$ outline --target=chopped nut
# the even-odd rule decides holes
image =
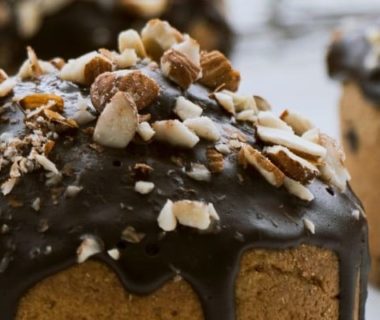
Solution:
[[[208,117],[202,116],[204,117],[199,117],[185,120],[184,123],[188,128],[195,132],[196,135],[202,138],[212,141],[217,141],[219,140],[221,136],[219,131],[214,122]]]
[[[136,192],[137,192],[144,195],[152,192],[155,186],[154,183],[146,181],[137,181],[134,188]]]
[[[18,181],[19,178],[9,178],[8,180],[4,182],[1,186],[1,191],[4,196],[10,194],[13,189]]]
[[[236,120],[241,121],[246,121],[254,123],[256,123],[258,118],[254,110],[250,109],[252,110],[246,110],[239,112],[236,116]]]
[[[337,187],[341,192],[345,191],[347,187],[347,183],[351,178],[347,170],[344,165],[345,157],[344,151],[340,145],[332,138],[325,134],[320,134],[320,144],[327,150],[327,154],[323,162],[320,167],[321,177],[325,182],[332,185]]]
[[[224,159],[223,154],[217,151],[216,149],[212,148],[208,148],[206,152],[206,154],[208,162],[208,166],[211,172],[214,173],[219,173],[223,171],[224,169]]]
[[[280,187],[284,183],[285,177],[284,173],[267,158],[259,151],[255,149],[251,146],[247,144],[243,144],[242,148],[239,154],[239,160],[242,165],[246,167],[248,163],[258,170],[261,175],[271,184],[276,187]]]
[[[241,111],[248,110],[252,110],[256,115],[259,111],[256,105],[256,103],[252,95],[242,95],[226,90],[221,91],[232,96],[235,108],[235,110],[239,112]]]
[[[302,138],[314,143],[319,144],[320,136],[320,130],[318,128],[314,128],[307,131],[302,134]]]
[[[307,218],[303,218],[304,225],[305,227],[311,234],[315,234],[315,225],[311,220]]]
[[[176,104],[174,110],[173,110],[179,117],[183,121],[187,119],[200,117],[203,111],[203,109],[189,100],[182,96],[181,96],[176,99]]]
[[[30,78],[35,78],[40,76],[44,74],[53,73],[57,71],[57,69],[51,63],[44,61],[38,60],[37,56],[32,48],[28,47],[27,50],[28,58],[21,66],[17,75],[23,80]]]
[[[137,129],[138,123],[137,108],[130,96],[122,92],[118,92],[113,97],[109,103],[108,103],[99,117],[93,134],[94,141],[104,146],[116,148],[125,148],[133,138]]]
[[[220,105],[229,113],[234,115],[236,112],[233,100],[233,97],[224,92],[218,92],[214,93],[215,98]]]
[[[302,116],[294,112],[287,110],[286,110],[281,114],[280,118],[285,122],[291,127],[292,127],[294,131],[297,135],[301,135],[307,131],[313,128],[314,128],[314,126],[309,120]]]
[[[4,82],[4,81],[8,79],[8,75],[7,74],[4,70],[0,68],[0,84]]]
[[[49,61],[57,70],[61,70],[66,63],[66,62],[63,58],[57,57]]]
[[[136,65],[138,61],[138,57],[134,49],[126,49],[122,52],[120,54],[114,51],[110,51],[106,49],[100,49],[99,52],[108,59],[115,65],[116,69],[123,69],[132,67]]]
[[[140,110],[152,104],[157,98],[159,94],[159,87],[155,80],[143,74],[141,71],[122,70],[115,72],[108,72],[101,75],[97,78],[91,87],[91,99],[94,106],[100,113],[103,110],[105,106],[117,92],[121,91],[129,94],[135,102],[138,110]]]
[[[254,97],[255,103],[256,101],[256,105],[258,109],[258,110],[263,111],[270,111],[272,109],[270,104],[263,98],[255,95]]]
[[[177,30],[171,26],[168,22],[159,20],[160,19],[155,19],[149,21],[143,29],[141,33],[142,40],[146,51],[148,55],[154,59],[155,61],[159,61],[163,53],[170,48],[175,44],[183,40],[183,35]]]
[[[211,180],[211,173],[207,168],[207,167],[202,164],[195,163],[191,163],[191,166],[190,171],[186,171],[186,175],[195,180],[200,181],[205,181],[207,182]]]
[[[299,182],[295,180],[285,177],[284,183],[284,187],[288,190],[288,192],[297,197],[301,199],[309,202],[313,200],[314,198],[313,194],[304,186]]]
[[[83,187],[82,186],[70,185],[68,186],[67,187],[65,193],[65,197],[69,198],[73,198],[77,196],[83,189]]]
[[[282,130],[287,131],[291,133],[293,133],[293,129],[286,123],[279,118],[274,115],[271,111],[262,111],[258,113],[258,124],[265,127],[273,128]]]
[[[160,228],[165,231],[172,231],[176,229],[177,224],[177,220],[174,214],[173,209],[173,203],[171,200],[167,200],[166,204],[165,204],[160,213],[157,220]]]
[[[164,53],[161,59],[161,69],[164,75],[177,84],[183,89],[187,89],[191,84],[197,80],[200,73],[201,69],[196,65],[184,54],[176,50],[170,49]]]
[[[17,83],[15,79],[11,78],[9,78],[0,83],[0,98],[2,98],[8,96],[13,90]]]
[[[202,84],[212,89],[215,89],[222,86],[224,90],[225,89],[233,91],[237,91],[239,86],[240,80],[240,74],[238,71],[234,70],[230,62],[221,52],[217,51],[213,51],[209,52],[202,52],[201,57],[201,66],[203,73],[203,75],[200,81]]]
[[[181,147],[192,148],[200,141],[197,135],[196,135],[181,122],[177,120],[164,120],[160,121],[153,122],[153,128],[156,133],[155,138],[160,141],[166,142],[172,145]]]
[[[85,99],[81,99],[78,101],[77,110],[73,116],[73,120],[79,125],[82,126],[87,124],[91,122],[97,118],[87,110],[88,108],[87,102]]]
[[[112,62],[101,54],[94,51],[77,58],[69,60],[65,66],[60,70],[60,77],[64,80],[69,81],[83,85],[91,85],[98,76],[103,73],[112,70]]]
[[[136,231],[136,229],[132,226],[127,226],[123,231],[121,237],[124,241],[135,244],[139,243],[144,239],[146,235],[144,233],[140,233]]]
[[[107,251],[107,253],[112,259],[116,261],[120,259],[120,251],[116,248],[112,249],[111,249]]]
[[[140,36],[135,30],[130,29],[130,30],[125,31],[120,33],[118,37],[118,48],[120,53],[121,53],[128,49],[134,49],[137,55],[141,58],[145,58],[147,54],[146,53],[144,45]]]
[[[216,150],[224,155],[227,155],[231,153],[231,150],[227,144],[219,144],[215,145],[215,147]]]
[[[38,196],[36,199],[35,198],[31,205],[31,208],[37,212],[40,211],[41,207],[41,200]]]
[[[44,116],[49,120],[63,125],[72,128],[78,128],[78,124],[72,119],[68,119],[56,112],[51,110],[48,108],[44,108],[43,111]],[[54,106],[55,103],[54,102],[50,105]]]
[[[138,124],[137,131],[140,136],[144,141],[148,141],[152,139],[155,134],[155,132],[148,122],[142,122]]]
[[[199,73],[197,79],[199,79],[202,75],[201,71],[200,56],[200,47],[197,41],[193,39],[187,35],[185,35],[183,41],[179,43],[172,46],[172,49],[183,54],[198,68],[199,68]]]
[[[40,65],[39,61],[35,52],[31,47],[27,47],[27,52],[31,70],[34,77],[38,77],[42,75],[43,73],[42,67]]]
[[[64,101],[63,98],[57,95],[48,93],[32,93],[34,94],[27,95],[22,98],[18,101],[22,108],[29,110],[33,110],[38,108],[49,103],[50,101],[54,102],[54,107],[50,107],[54,110],[59,112],[63,112],[64,105]]]
[[[36,160],[44,169],[58,175],[59,173],[59,172],[54,163],[48,159],[45,155],[41,155],[37,153],[32,154],[32,158]]]
[[[282,146],[274,146],[270,147],[266,147],[264,150],[265,155],[283,172],[289,177],[304,184],[306,184],[319,175],[319,170],[314,165],[290,151],[290,150]]]
[[[276,144],[284,146],[303,157],[320,160],[324,158],[326,154],[326,149],[317,144],[311,142],[293,134],[283,130],[264,127],[258,125],[257,129],[257,133],[260,139],[265,142],[271,144]]]
[[[81,244],[80,245],[77,250],[77,261],[79,264],[84,262],[90,258],[91,257],[103,251],[103,245],[100,240],[96,237],[91,235],[86,235],[81,238],[82,240]]]
[[[361,219],[360,218],[360,214],[361,215],[359,210],[356,209],[352,211],[352,216],[357,220]]]

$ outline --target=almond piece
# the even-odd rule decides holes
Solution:
[[[293,129],[286,123],[276,116],[270,111],[262,111],[258,113],[258,124],[265,127],[274,128],[286,131],[292,133],[293,133]]]
[[[61,79],[83,85],[89,85],[93,83],[97,76],[105,72],[112,70],[112,62],[107,58],[101,54],[97,52],[93,51],[78,58],[69,60],[65,65],[60,71],[60,75]]]
[[[272,109],[271,106],[263,97],[255,95],[254,97],[255,103],[256,101],[256,105],[258,109],[258,110],[263,111],[270,111]]]
[[[155,61],[159,61],[163,53],[170,48],[175,44],[181,42],[183,39],[183,35],[176,29],[171,26],[168,22],[157,19],[154,19],[149,21],[143,29],[141,33],[142,40],[146,51],[149,56]]]
[[[259,151],[255,149],[251,146],[247,144],[243,144],[239,154],[239,159],[241,164],[246,167],[247,163],[251,165],[258,170],[259,173],[271,184],[276,187],[280,187],[284,182],[285,177],[284,173],[267,158]]]
[[[200,201],[182,200],[174,203],[173,206],[173,212],[179,223],[182,225],[194,228],[201,230],[206,230],[210,227],[211,219],[219,220],[219,217],[215,210],[213,206]]]
[[[191,167],[190,171],[186,171],[186,175],[191,178],[197,181],[205,181],[207,182],[211,180],[211,173],[207,168],[205,165],[196,163],[191,163]]]
[[[307,131],[314,128],[315,126],[306,118],[294,112],[287,110],[285,110],[280,116],[281,119],[285,122],[291,127],[292,127],[294,131],[297,135],[301,135]]]
[[[181,96],[176,99],[176,104],[174,110],[173,110],[179,117],[183,121],[187,119],[200,117],[203,111],[203,109],[189,100],[182,96]]]
[[[347,187],[347,183],[351,178],[347,170],[344,165],[345,157],[344,151],[337,141],[325,134],[320,134],[320,138],[319,140],[321,145],[326,148],[327,152],[324,162],[320,167],[321,175],[322,180],[329,184],[337,187],[341,192],[345,191]]]
[[[134,186],[135,191],[143,195],[144,195],[148,194],[152,192],[155,186],[154,183],[147,181],[137,181],[135,184],[135,188]]]
[[[59,57],[55,57],[57,58],[54,58],[49,61],[57,70],[61,70],[66,63],[66,62],[63,58]]]
[[[313,194],[309,191],[309,189],[304,186],[299,182],[294,180],[287,177],[285,177],[284,183],[284,187],[286,188],[288,192],[302,200],[308,201],[309,202],[313,200],[314,198]]]
[[[240,80],[240,73],[236,70],[234,70],[229,60],[220,52],[215,50],[210,52],[202,52],[201,57],[201,66],[203,74],[202,78],[201,78],[199,82],[213,90],[217,88],[222,87],[225,89],[233,91],[237,91],[239,86]]]
[[[142,122],[138,124],[137,131],[140,136],[144,141],[148,141],[152,139],[155,134],[155,132],[148,122]]]
[[[235,115],[236,112],[232,96],[222,91],[223,92],[218,92],[214,93],[214,96],[217,101],[219,104],[221,106],[228,112],[233,115]]]
[[[38,60],[36,54],[32,48],[28,46],[27,51],[28,59],[22,64],[17,75],[19,77],[23,80],[30,78],[35,78],[48,73],[53,73],[57,71],[57,70],[51,63],[44,61]]]
[[[199,68],[199,73],[197,79],[199,79],[202,75],[201,71],[200,56],[200,47],[197,41],[193,39],[187,35],[185,35],[183,41],[179,43],[172,46],[172,49],[185,55],[193,64]]]
[[[15,186],[19,179],[20,178],[10,178],[3,183],[2,183],[0,188],[2,193],[4,196],[10,194]]]
[[[164,75],[177,84],[183,89],[187,89],[191,84],[197,80],[201,69],[197,66],[184,54],[176,50],[170,49],[164,53],[161,59],[161,69]]]
[[[283,130],[264,127],[258,125],[257,130],[257,134],[260,139],[264,142],[271,144],[276,144],[284,146],[303,157],[319,160],[324,158],[326,154],[326,149],[319,145],[311,142],[293,134]]]
[[[138,57],[134,49],[125,49],[122,53],[118,53],[114,51],[110,51],[106,49],[99,49],[99,53],[100,53],[105,57],[111,61],[117,69],[124,69],[132,67],[136,65],[138,61]]]
[[[115,72],[106,72],[97,77],[97,78],[91,87],[91,100],[98,113],[102,111],[106,105],[116,93],[120,91],[125,92],[130,95],[135,102],[138,110],[141,110],[154,102],[158,98],[159,92],[159,87],[156,81],[142,73],[141,71],[120,70]]]
[[[26,110],[33,110],[38,108],[49,103],[50,101],[54,102],[54,107],[51,108],[51,109],[59,112],[63,112],[64,106],[64,102],[63,98],[57,95],[48,93],[32,93],[34,94],[27,95],[22,98],[18,101],[22,108]]]
[[[134,49],[137,55],[141,58],[145,58],[147,54],[146,53],[144,45],[140,36],[135,30],[131,29],[125,31],[120,33],[118,37],[118,48],[120,53],[124,52],[127,49]]]
[[[77,250],[77,260],[78,264],[83,263],[91,257],[103,251],[103,245],[101,241],[96,237],[91,235],[86,235],[81,238],[82,241],[80,245]]]
[[[109,103],[108,103],[99,117],[93,134],[94,141],[104,146],[116,148],[125,148],[133,138],[137,129],[138,121],[137,109],[135,104],[131,97],[125,93],[121,92],[117,92],[113,97]]]
[[[315,234],[315,225],[311,220],[307,218],[303,218],[304,225],[305,227],[311,234]]]
[[[196,135],[181,122],[177,120],[163,120],[161,121],[156,121],[152,126],[156,133],[155,138],[160,141],[166,142],[174,146],[189,148],[193,148],[199,141],[198,135]]]
[[[288,149],[282,146],[273,146],[264,148],[264,154],[286,175],[291,178],[302,183],[302,184],[306,184],[319,175],[319,171],[316,166],[295,154]]]
[[[177,224],[177,220],[174,214],[173,209],[173,203],[171,200],[167,200],[167,201],[162,209],[159,214],[158,219],[157,217],[158,224],[161,229],[165,231],[172,231],[176,229]]]
[[[4,70],[0,68],[0,84],[4,82],[4,81],[8,79],[8,75],[7,74]]]
[[[12,93],[13,90],[17,83],[15,79],[11,78],[9,78],[0,83],[0,98],[6,97],[7,96]]]
[[[211,172],[214,173],[219,173],[223,171],[224,169],[224,158],[223,154],[217,151],[216,149],[212,148],[208,148],[206,152],[206,156],[208,161],[208,166]]]
[[[217,127],[213,121],[208,117],[204,116],[200,117],[185,120],[184,123],[188,128],[195,132],[196,135],[207,140],[213,141],[217,141],[219,140],[221,136],[219,131]]]

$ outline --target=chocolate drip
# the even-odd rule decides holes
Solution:
[[[368,65],[369,60],[373,54],[376,55],[376,49],[374,48],[374,44],[371,44],[368,38],[368,28],[362,28],[338,36],[338,37],[330,46],[327,56],[327,62],[328,72],[330,76],[342,81],[353,80],[359,85],[365,95],[377,105],[380,105],[380,61],[379,59],[375,65]]]
[[[71,142],[60,139],[50,157],[61,169],[66,163],[71,165],[77,177],[65,177],[62,183],[64,187],[78,179],[83,191],[73,199],[61,197],[56,205],[51,200],[50,189],[44,186],[41,172],[25,175],[9,196],[0,198],[0,224],[9,224],[10,232],[0,236],[0,261],[5,256],[10,265],[0,272],[0,312],[3,320],[13,320],[16,314],[18,302],[28,289],[43,279],[76,264],[76,250],[84,234],[91,234],[101,239],[106,250],[117,247],[122,251],[120,260],[114,261],[103,252],[94,257],[114,269],[127,291],[136,294],[149,294],[179,273],[189,282],[200,297],[206,320],[235,320],[234,294],[240,259],[245,251],[252,248],[275,249],[293,248],[303,243],[329,249],[337,253],[340,263],[340,320],[353,319],[357,274],[361,271],[360,319],[364,320],[364,307],[368,264],[367,227],[365,219],[356,220],[351,213],[361,205],[350,189],[343,193],[330,194],[318,179],[309,186],[316,199],[309,204],[289,195],[286,190],[274,188],[253,170],[246,171],[237,165],[236,155],[232,154],[226,158],[225,171],[213,176],[211,182],[200,182],[190,179],[171,160],[172,156],[181,157],[187,166],[190,162],[205,162],[208,142],[201,142],[192,150],[181,150],[155,142],[150,144],[132,143],[124,150],[107,149],[100,153],[88,147],[91,138],[79,129]],[[159,83],[161,90],[159,101],[147,109],[154,119],[173,118],[172,110],[176,97],[183,94],[204,108],[204,113],[225,128],[238,128],[248,135],[250,144],[256,145],[253,127],[234,124],[215,102],[208,97],[208,90],[194,84],[187,93],[182,92],[155,71],[144,66],[143,70]],[[220,224],[205,232],[179,226],[176,231],[163,234],[157,223],[158,214],[167,198],[174,200],[191,199],[212,202],[221,218]],[[41,91],[60,94],[65,100],[65,111],[68,116],[74,112],[79,93],[88,98],[87,91],[60,80],[54,75],[46,75],[35,81],[19,83],[15,89],[15,96]],[[150,178],[156,185],[155,192],[144,196],[134,192],[132,179],[128,168],[142,161],[154,168]],[[0,125],[0,134],[6,132],[21,136],[26,132],[21,111],[14,105],[9,113],[12,119],[20,121]],[[147,235],[139,244],[120,242],[120,235],[127,225]],[[316,234],[311,236],[304,228],[303,217],[315,222]],[[42,201],[41,211],[36,215],[29,205],[38,196]],[[39,219],[45,219],[50,227],[44,233],[38,232]],[[22,201],[24,206],[17,208],[9,207],[10,198]],[[43,252],[47,245],[53,247],[50,255]],[[244,182],[237,180],[238,173],[244,176]]]

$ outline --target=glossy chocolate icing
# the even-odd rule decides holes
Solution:
[[[10,231],[0,236],[0,314],[2,320],[14,319],[18,302],[28,289],[46,277],[76,264],[76,250],[81,242],[81,235],[92,234],[102,241],[106,250],[117,247],[122,251],[120,260],[114,261],[105,252],[94,256],[114,270],[127,290],[136,294],[149,294],[179,273],[189,282],[200,297],[206,320],[235,320],[234,295],[234,281],[239,269],[239,262],[243,253],[250,248],[283,249],[305,244],[315,245],[336,252],[340,263],[340,320],[353,319],[356,281],[359,271],[361,281],[360,304],[360,319],[364,320],[364,305],[367,293],[366,284],[369,258],[367,248],[367,224],[363,217],[356,221],[351,212],[361,204],[349,188],[343,193],[333,192],[318,179],[309,186],[316,199],[308,204],[292,196],[285,189],[275,189],[253,170],[246,170],[238,166],[234,153],[227,157],[224,172],[212,176],[211,182],[198,182],[187,177],[181,168],[173,163],[172,156],[181,157],[187,166],[191,162],[205,162],[205,150],[210,143],[203,141],[191,150],[183,150],[155,142],[148,144],[135,141],[123,150],[107,149],[100,153],[87,146],[93,139],[80,130],[70,135],[75,139],[60,138],[50,157],[59,168],[70,163],[76,176],[65,176],[62,183],[64,187],[75,182],[84,187],[83,191],[74,198],[60,197],[57,205],[52,202],[50,189],[44,185],[44,174],[40,171],[24,176],[9,196],[0,198],[0,225],[7,224]],[[255,140],[253,128],[247,125],[237,124],[208,96],[209,92],[199,85],[193,85],[187,92],[183,92],[149,67],[144,67],[144,71],[159,82],[161,90],[158,102],[143,111],[152,114],[153,119],[166,119],[175,117],[172,111],[177,96],[184,95],[202,106],[205,114],[221,126],[238,128],[247,134],[252,145],[262,148]],[[173,200],[190,199],[212,202],[220,216],[220,223],[204,233],[180,225],[175,232],[162,233],[157,223],[157,215],[168,198]],[[18,83],[13,94],[19,96],[31,91],[55,92],[65,99],[65,112],[67,116],[74,112],[79,93],[88,99],[88,91],[58,79],[55,75],[45,75],[38,80]],[[143,196],[133,190],[134,180],[128,167],[143,162],[154,168],[149,180],[157,186],[151,194]],[[0,134],[6,132],[21,136],[26,133],[22,113],[14,103],[8,114],[14,121],[0,125]],[[132,226],[147,236],[139,243],[133,244],[119,240],[125,226]],[[309,233],[302,222],[305,217],[314,222],[316,229],[315,236]],[[37,196],[42,199],[42,207],[38,214],[29,205]],[[10,199],[21,201],[23,206],[15,209],[8,204]],[[48,230],[40,230],[41,222],[48,224]],[[244,177],[244,181],[238,180],[238,173]],[[45,251],[49,245],[52,249],[50,253]],[[10,96],[4,103],[12,101]]]
[[[15,15],[17,1],[8,1],[13,10],[12,24],[0,29],[0,67],[9,70],[15,70],[25,58],[25,46],[32,46],[39,54],[40,58],[48,59],[58,56],[68,59],[102,47],[111,48],[117,48],[117,36],[120,32],[129,28],[139,29],[148,21],[117,5],[117,1],[110,0],[108,4],[101,5],[101,1],[81,1],[70,2],[57,12],[51,15],[44,17],[41,27],[36,34],[29,38],[20,36]],[[161,18],[168,21],[175,27],[187,33],[194,21],[203,21],[211,28],[215,30],[220,38],[217,42],[218,49],[226,53],[231,50],[233,39],[233,33],[221,11],[219,0],[171,0]],[[2,62],[1,55],[2,50],[5,56]]]
[[[377,105],[380,105],[380,59],[378,58],[377,62],[369,64],[368,61],[372,59],[376,59],[377,50],[369,38],[369,33],[372,28],[364,27],[348,32],[344,32],[337,34],[337,38],[331,43],[327,56],[327,62],[328,72],[330,76],[342,81],[354,80],[359,85],[365,95]]]

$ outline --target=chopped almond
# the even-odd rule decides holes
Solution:
[[[307,118],[306,118],[294,112],[287,110],[286,110],[281,114],[280,118],[285,122],[291,127],[292,127],[294,131],[297,135],[301,135],[307,131],[315,127],[314,126]]]
[[[219,131],[217,127],[213,121],[208,117],[202,116],[204,117],[199,117],[185,120],[184,123],[188,128],[195,132],[196,135],[207,140],[213,141],[217,141],[219,140],[221,136]]]

